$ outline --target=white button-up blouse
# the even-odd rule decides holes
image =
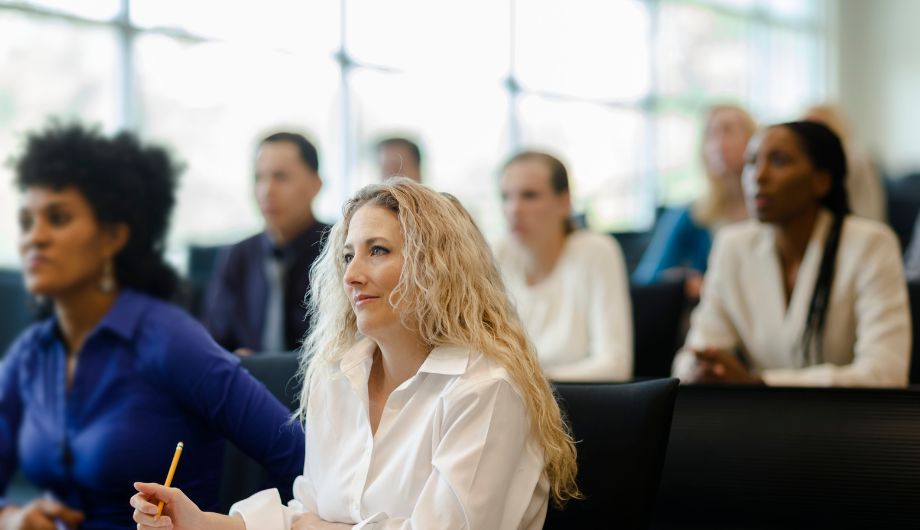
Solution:
[[[376,434],[372,434],[368,416],[368,382],[375,344],[365,339],[349,350],[337,366],[313,378],[309,393],[306,423],[306,455],[304,473],[294,483],[295,499],[283,507],[277,490],[265,490],[233,505],[230,513],[242,515],[248,529],[289,529],[302,511],[313,512],[326,521],[354,524],[356,529],[541,529],[545,518],[549,491],[542,449],[532,432],[525,404],[506,370],[481,353],[458,347],[434,348],[417,373],[393,391],[386,402]]]

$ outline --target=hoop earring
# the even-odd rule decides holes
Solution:
[[[112,262],[110,259],[106,264],[103,273],[103,275],[99,282],[99,288],[104,294],[112,293],[115,289],[115,281]]]

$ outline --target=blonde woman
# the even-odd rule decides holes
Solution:
[[[848,166],[846,185],[853,214],[862,217],[882,222],[887,222],[886,197],[884,183],[870,155],[860,143],[856,141],[841,108],[836,105],[828,103],[812,106],[806,110],[802,119],[824,124],[840,137],[845,150]]]
[[[238,529],[440,528],[539,529],[543,525],[549,496],[560,503],[577,496],[575,448],[551,391],[504,290],[489,248],[467,212],[455,200],[402,177],[361,189],[344,207],[344,219],[334,227],[313,272],[311,308],[312,330],[304,345],[305,386],[299,415],[306,425],[307,454],[303,475],[294,483],[295,500],[284,507],[276,490],[266,490],[232,506],[230,517],[201,512],[180,491],[153,484],[136,484],[139,492],[131,501],[139,528]],[[154,521],[157,499],[166,502],[165,516]]]
[[[651,283],[673,275],[682,275],[688,272],[688,294],[698,296],[699,279],[705,271],[714,233],[722,226],[748,218],[741,182],[746,145],[756,130],[756,123],[744,109],[736,105],[715,105],[707,112],[701,150],[708,188],[706,194],[689,206],[668,211],[658,223],[651,242],[633,276],[637,283]]]

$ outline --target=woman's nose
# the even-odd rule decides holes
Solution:
[[[48,238],[48,231],[46,223],[36,219],[30,226],[21,232],[20,239],[24,247],[37,246],[47,243]]]
[[[358,285],[363,284],[365,280],[365,276],[363,273],[363,266],[360,259],[358,257],[354,257],[348,263],[345,269],[345,273],[343,278],[346,285]]]

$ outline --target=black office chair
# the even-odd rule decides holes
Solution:
[[[225,514],[233,503],[266,488],[278,487],[283,496],[290,495],[291,485],[272,484],[268,473],[263,466],[250,458],[229,441],[226,445],[220,496],[220,510]],[[297,370],[299,355],[291,353],[264,353],[241,358],[243,366],[257,379],[266,385],[267,389],[293,412],[297,407],[299,400],[300,386],[295,376]]]
[[[683,279],[660,281],[650,285],[634,285],[630,287],[634,333],[634,376],[639,377],[670,377],[671,365],[676,352],[683,342],[682,332],[684,311],[687,303]]]
[[[678,388],[676,378],[625,384],[557,384],[556,388],[563,408],[571,424],[578,451],[578,483],[585,499],[569,502],[562,511],[550,505],[544,529],[593,529],[597,528],[644,529],[649,525],[667,447],[673,408]]]
[[[920,282],[907,282],[912,324],[912,344],[911,361],[909,373],[909,381],[911,385],[916,385],[920,384]]]
[[[675,407],[672,430],[652,525],[657,530],[797,530],[858,528],[863,529],[920,529],[920,392],[909,390],[822,388],[790,388],[692,385],[681,388]]]
[[[915,222],[920,211],[920,173],[913,173],[894,179],[886,179],[886,205],[889,224],[896,234],[901,244],[902,251],[906,249],[912,238]]]
[[[627,269],[627,273],[631,275],[637,267],[645,251],[651,240],[653,231],[646,231],[644,232],[614,232],[609,234],[617,241],[622,251]]]

